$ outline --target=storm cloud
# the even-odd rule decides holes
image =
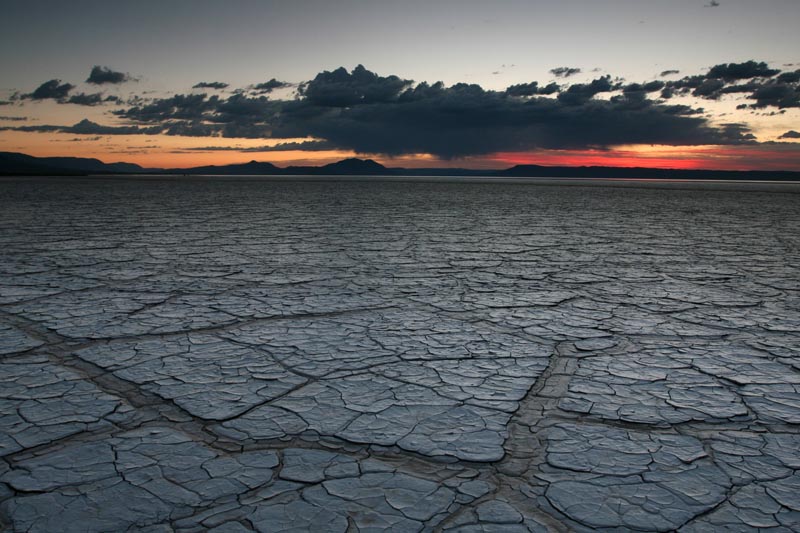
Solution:
[[[98,85],[107,84],[120,84],[131,80],[132,79],[129,74],[115,71],[107,67],[97,66],[97,65],[92,68],[89,76],[86,80],[86,83]]]
[[[580,68],[564,67],[558,67],[548,71],[552,74],[557,77],[564,78],[579,74],[582,70]]]
[[[252,89],[257,92],[264,93],[269,93],[276,89],[284,88],[292,86],[291,84],[286,82],[280,81],[274,78],[272,78],[266,82],[260,83],[252,86]]]
[[[750,60],[740,63],[727,63],[716,65],[710,68],[707,74],[687,76],[678,80],[667,81],[661,98],[669,98],[675,95],[691,95],[702,99],[717,100],[726,94],[743,94],[748,99],[756,101],[750,104],[741,104],[737,109],[775,107],[782,109],[800,106],[800,70],[785,72],[769,67],[767,63]]]
[[[228,95],[192,93],[145,100],[111,111],[124,125],[104,126],[86,120],[72,126],[29,126],[45,131],[85,134],[160,134],[180,136],[265,139],[317,139],[303,142],[288,142],[253,148],[234,148],[239,151],[319,150],[336,149],[375,154],[396,155],[424,153],[446,158],[538,149],[602,149],[625,144],[703,145],[710,144],[752,144],[757,142],[747,127],[740,123],[716,124],[700,107],[684,104],[672,105],[665,99],[674,94],[696,97],[698,101],[736,94],[751,101],[748,108],[800,106],[798,85],[792,76],[783,76],[763,63],[750,61],[717,65],[704,75],[687,76],[678,80],[655,80],[639,83],[625,83],[608,75],[583,83],[541,85],[536,81],[512,85],[504,90],[488,90],[474,84],[419,83],[393,75],[380,75],[360,65],[349,71],[342,67],[317,74],[312,80],[299,84],[295,99],[280,100],[253,91],[253,86]],[[86,101],[83,105],[94,105],[108,98],[84,93],[73,96]],[[56,79],[46,87],[50,95],[62,84]],[[268,88],[289,85],[274,79],[267,83]]]
[[[95,106],[107,103],[120,103],[120,98],[112,95],[108,96],[104,96],[103,93],[93,93],[89,94],[85,93],[79,93],[71,96],[65,100],[61,100],[60,103],[64,103],[88,106]]]
[[[164,128],[159,126],[151,127],[129,126],[107,126],[98,124],[87,119],[84,119],[79,122],[71,126],[51,125],[35,125],[11,127],[0,128],[0,130],[9,130],[27,132],[41,132],[66,133],[82,135],[154,135],[162,132]]]
[[[195,89],[200,89],[204,88],[220,90],[226,88],[230,85],[228,83],[220,82],[200,82],[191,87]]]
[[[712,79],[722,79],[726,81],[733,81],[758,77],[772,77],[781,71],[774,69],[770,69],[765,62],[758,62],[750,60],[742,63],[736,63],[720,64],[711,68],[707,74],[707,78]]]
[[[288,142],[278,143],[274,145],[250,147],[213,146],[184,148],[180,151],[198,151],[202,152],[225,151],[231,151],[243,153],[252,153],[271,152],[292,151],[296,150],[301,151],[324,151],[336,148],[327,141],[314,141]]]
[[[31,93],[23,96],[23,98],[27,98],[35,100],[54,99],[58,100],[67,97],[70,91],[76,87],[74,85],[67,83],[61,83],[61,79],[53,79],[43,83]]]
[[[163,127],[162,132],[171,135],[211,136],[251,138],[323,138],[325,149],[338,148],[364,153],[401,154],[430,153],[444,158],[540,148],[582,148],[634,143],[673,144],[720,144],[753,142],[744,126],[713,126],[695,110],[687,106],[666,105],[648,98],[647,94],[665,86],[660,81],[624,86],[607,76],[563,88],[541,87],[534,82],[512,86],[504,91],[486,90],[475,84],[414,83],[396,76],[381,76],[360,65],[349,72],[343,68],[322,72],[303,86],[297,99],[281,101],[238,93],[226,98],[204,95],[177,95],[115,112],[120,117],[136,123]],[[622,90],[621,95],[605,99],[596,98],[599,94]],[[288,149],[311,149],[312,145],[299,144],[281,147]],[[557,97],[544,97],[547,92]]]

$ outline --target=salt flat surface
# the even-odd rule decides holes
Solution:
[[[0,518],[11,531],[547,531],[605,529],[706,531],[713,528],[799,530],[800,522],[800,188],[791,185],[533,184],[441,181],[307,181],[226,179],[26,179],[0,179]]]

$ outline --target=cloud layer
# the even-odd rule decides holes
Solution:
[[[713,122],[701,108],[669,101],[676,96],[690,96],[697,102],[738,94],[752,109],[800,107],[800,70],[781,72],[760,61],[714,65],[706,74],[674,78],[674,69],[660,73],[673,78],[632,84],[608,75],[577,83],[553,82],[543,86],[536,81],[513,85],[504,90],[487,90],[475,84],[418,83],[392,75],[382,76],[359,65],[350,72],[343,68],[318,73],[311,81],[298,84],[295,99],[271,99],[270,92],[295,85],[274,79],[226,94],[191,93],[158,98],[139,97],[112,112],[123,125],[106,126],[86,120],[72,126],[33,125],[4,128],[25,131],[55,131],[79,134],[158,134],[201,137],[284,139],[313,138],[317,141],[262,147],[259,151],[341,149],[364,153],[395,155],[426,153],[446,158],[538,149],[601,149],[628,144],[700,145],[753,144],[756,140],[744,124]],[[70,93],[76,87],[53,78],[22,98],[85,105],[120,102],[118,98],[97,93]],[[119,83],[121,73],[97,66],[91,70],[98,83]],[[562,79],[579,74],[580,68],[562,67],[550,71]],[[217,90],[229,87],[224,82],[200,82],[192,88]]]
[[[131,80],[132,79],[129,74],[112,70],[108,67],[94,66],[91,71],[89,76],[86,80],[87,83],[98,85],[107,84],[120,84]]]

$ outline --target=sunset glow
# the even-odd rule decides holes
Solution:
[[[73,156],[134,163],[148,169],[268,162],[281,166],[322,165],[349,157],[369,158],[390,167],[496,169],[517,165],[646,167],[679,169],[764,170],[800,171],[800,38],[790,22],[800,16],[797,3],[776,3],[766,10],[738,0],[673,8],[666,3],[632,4],[612,17],[596,2],[579,1],[580,9],[548,4],[540,9],[523,3],[496,10],[473,2],[461,17],[444,2],[426,7],[425,21],[409,16],[400,5],[365,11],[356,3],[316,6],[322,18],[308,17],[308,11],[268,2],[239,4],[236,13],[204,0],[191,5],[199,16],[190,30],[177,6],[165,7],[153,28],[127,24],[139,14],[129,5],[111,20],[100,13],[81,13],[54,2],[54,15],[20,33],[20,25],[3,23],[4,39],[30,41],[30,47],[6,46],[0,58],[4,74],[0,89],[0,150],[41,157]],[[65,30],[54,20],[109,32],[101,50],[85,31],[69,31],[77,53],[49,43]],[[563,40],[562,24],[570,28],[570,39],[546,54],[530,54]],[[172,35],[174,47],[159,46],[161,35]],[[776,28],[766,33],[740,30],[745,22],[751,28]],[[309,45],[285,46],[286,42],[299,38]],[[703,43],[710,34],[715,38],[713,50]],[[20,16],[37,17],[20,5]]]

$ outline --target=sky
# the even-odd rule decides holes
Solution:
[[[4,0],[0,33],[0,149],[39,156],[70,155],[136,163],[149,167],[184,167],[260,160],[279,164],[322,164],[347,157],[369,157],[390,166],[500,168],[516,164],[645,166],[649,167],[800,170],[800,3],[796,0],[759,0],[363,1],[141,0],[134,2]]]

